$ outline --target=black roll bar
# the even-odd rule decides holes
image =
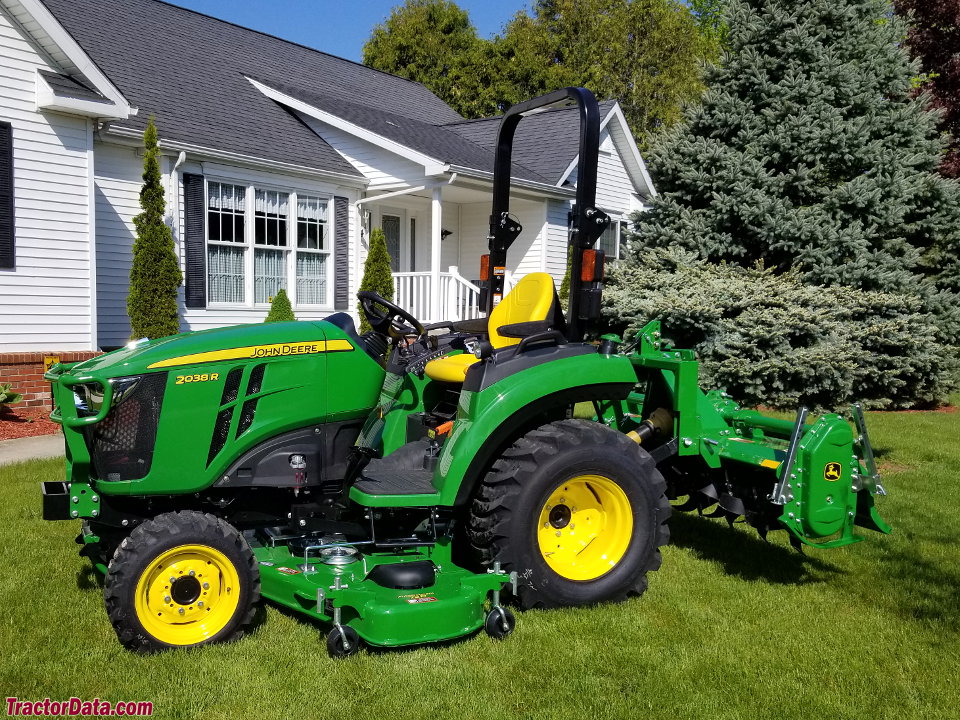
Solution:
[[[609,217],[595,207],[599,150],[600,118],[599,106],[593,93],[585,88],[568,87],[517,104],[508,109],[501,121],[498,132],[494,171],[492,212],[490,217],[489,250],[490,289],[486,294],[485,310],[488,316],[503,294],[507,251],[522,230],[521,226],[509,217],[512,155],[515,131],[523,117],[557,107],[578,107],[580,122],[576,198],[570,221],[569,236],[571,258],[569,307],[567,321],[569,341],[582,341],[587,319],[581,311],[583,282],[581,278],[582,250],[591,248],[609,224]]]

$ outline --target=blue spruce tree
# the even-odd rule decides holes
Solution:
[[[934,279],[939,286],[958,288],[957,254],[960,249],[960,195],[958,183],[935,174],[943,149],[936,116],[927,110],[927,97],[913,93],[919,71],[901,46],[906,30],[886,0],[731,0],[728,12],[727,52],[721,64],[708,70],[703,104],[689,110],[684,124],[663,136],[648,157],[660,195],[651,211],[638,218],[639,247],[678,247],[694,251],[702,259],[750,266],[759,261],[775,272],[798,271],[805,282],[909,294],[926,292],[924,278]]]

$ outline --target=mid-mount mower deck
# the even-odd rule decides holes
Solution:
[[[693,352],[672,348],[655,320],[628,341],[605,335],[598,344],[584,342],[588,323],[599,315],[604,257],[593,246],[610,221],[595,205],[600,118],[597,102],[587,90],[569,88],[515,106],[504,115],[498,137],[488,255],[482,260],[486,320],[424,326],[406,311],[372,292],[358,295],[374,331],[359,336],[350,317],[339,312],[323,321],[240,326],[145,341],[82,363],[56,366],[48,372],[66,441],[66,482],[43,482],[43,516],[51,520],[82,519],[81,550],[104,575],[105,608],[123,645],[145,651],[231,640],[243,633],[261,596],[331,626],[326,642],[333,656],[350,655],[361,645],[394,646],[449,640],[483,628],[497,638],[514,629],[514,615],[499,601],[504,590],[521,607],[556,607],[618,600],[644,592],[648,572],[658,568],[672,499],[687,498],[678,508],[748,522],[761,532],[784,528],[794,543],[830,547],[855,543],[854,526],[890,532],[874,508],[874,496],[882,493],[862,414],[855,406],[856,434],[847,420],[831,413],[808,425],[803,408],[792,423],[743,409],[720,391],[701,392]],[[579,107],[581,123],[576,204],[571,214],[571,283],[569,307],[564,315],[549,275],[530,273],[504,297],[505,254],[522,229],[508,212],[513,133],[523,116],[564,103]],[[574,406],[593,407],[592,420],[573,419]]]

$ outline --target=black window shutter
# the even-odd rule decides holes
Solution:
[[[13,149],[13,136],[12,125],[8,122],[0,122],[0,268],[15,268],[14,186]]]
[[[344,197],[334,197],[334,277],[335,281],[334,296],[334,310],[348,310],[350,305],[349,292],[349,264],[350,252],[349,229],[349,200]]]
[[[204,177],[201,175],[184,173],[183,177],[184,191],[184,244],[186,272],[185,303],[187,307],[202,308],[206,306],[205,237],[205,200]]]

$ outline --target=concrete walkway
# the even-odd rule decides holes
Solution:
[[[0,466],[31,459],[64,457],[64,440],[62,434],[37,436],[0,441]]]

